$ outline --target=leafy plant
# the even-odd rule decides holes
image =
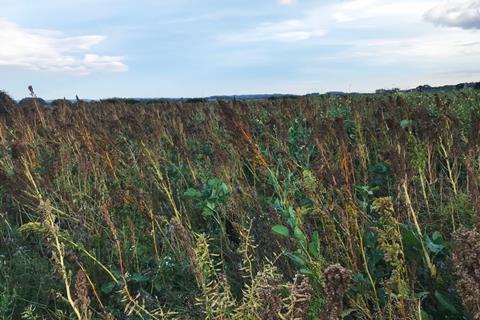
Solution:
[[[217,211],[219,207],[227,202],[230,191],[228,187],[222,180],[215,178],[208,180],[201,191],[194,188],[190,188],[185,191],[184,196],[192,199],[196,200],[197,204],[197,208],[201,209],[202,214],[205,218],[219,213]]]

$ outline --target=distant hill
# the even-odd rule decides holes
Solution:
[[[222,100],[236,100],[247,101],[284,99],[301,97],[301,95],[285,94],[249,94],[245,95],[217,95],[206,97],[174,98],[121,98],[117,97],[105,99],[99,101],[110,103],[115,103],[120,102],[128,104],[147,103],[169,102],[176,101],[190,103],[208,102]],[[480,82],[470,82],[468,83],[461,83],[454,85],[447,85],[434,87],[429,85],[421,85],[411,89],[402,90],[397,88],[389,89],[377,89],[374,94],[388,94],[400,92],[407,93],[421,92],[426,93],[434,93],[447,92],[459,90],[470,89],[480,90]],[[369,94],[369,93],[335,91],[331,91],[322,94],[318,93],[310,93],[302,96],[327,96],[338,97],[350,95]],[[40,98],[36,98],[39,105],[47,106],[52,106],[63,101],[75,104],[76,100],[44,100]],[[18,106],[29,106],[32,102],[33,98],[29,97],[18,101]],[[95,101],[91,99],[80,100],[86,102]],[[2,103],[2,99],[0,99],[0,106]],[[0,91],[5,96],[4,92]]]
[[[404,93],[415,92],[436,93],[454,91],[458,90],[471,89],[480,89],[480,82],[472,82],[468,83],[461,83],[454,85],[447,85],[434,87],[429,85],[420,85],[413,89],[402,90],[394,88],[395,89],[383,89],[375,90],[377,94],[385,93],[404,92]]]
[[[117,98],[101,100],[111,102],[120,100],[125,103],[135,103],[177,101],[187,102],[205,102],[223,100],[239,100],[244,101],[267,100],[294,98],[300,97],[303,95],[283,94],[251,94],[249,95],[216,95],[207,97],[189,98]],[[447,85],[435,87],[428,85],[421,85],[415,88],[403,90],[397,89],[379,89],[375,91],[376,94],[402,92],[407,93],[415,92],[436,93],[467,89],[480,89],[480,82],[473,82],[469,83],[461,83],[454,85]],[[365,94],[366,93],[356,92],[331,91],[322,94],[318,93],[309,93],[302,96],[328,96],[337,97],[351,95]]]

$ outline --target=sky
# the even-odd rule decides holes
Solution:
[[[199,97],[224,94],[286,93],[299,94],[333,91],[370,92],[380,88],[409,88],[424,84],[439,85],[480,80],[480,0],[256,0],[42,0],[0,0],[0,88],[18,100],[28,95],[27,85],[32,85],[38,96],[48,99],[78,96],[82,98],[133,97]]]

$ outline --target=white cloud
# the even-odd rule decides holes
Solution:
[[[91,52],[91,48],[105,40],[105,36],[93,35],[74,37],[67,37],[56,31],[36,29],[31,29],[23,28],[7,20],[0,19],[0,41],[2,48],[0,51],[0,66],[10,66],[19,67],[31,70],[64,71],[80,74],[88,74],[95,71],[125,72],[128,68],[123,62],[124,58],[117,56],[101,56]]]
[[[277,0],[278,4],[283,5],[290,5],[296,2],[294,1],[296,0]]]
[[[356,41],[351,43],[355,55],[365,61],[369,61],[378,64],[405,63],[428,64],[440,64],[457,59],[464,61],[470,60],[480,62],[480,43],[478,40],[478,33],[459,30],[452,30],[448,32],[440,34],[427,34],[404,38],[380,39]]]
[[[447,63],[454,64],[464,61],[475,63],[480,63],[480,35],[478,30],[464,30],[457,28],[446,29],[441,32],[424,19],[424,14],[438,2],[430,0],[349,0],[338,2],[330,6],[320,6],[310,11],[309,15],[319,21],[325,21],[325,26],[334,37],[327,37],[323,39],[322,46],[340,48],[330,59],[344,60],[376,65],[395,64],[399,65],[406,64],[416,65],[420,68],[427,65],[434,65],[441,66]]]
[[[432,7],[437,2],[429,1],[417,1],[405,0],[401,1],[387,0],[350,0],[348,1],[343,1],[333,6],[333,10],[332,16],[336,22],[347,22],[365,19],[379,19],[397,17],[421,17],[421,14]]]
[[[405,23],[418,22],[423,23],[423,13],[434,6],[437,2],[433,0],[345,0],[327,4],[316,5],[307,12],[299,13],[298,18],[274,22],[265,22],[245,31],[225,35],[221,38],[229,42],[235,42],[284,41],[282,42],[308,40],[326,35],[327,30],[334,30],[343,24],[349,23],[354,28],[365,28],[364,21],[368,21],[370,26],[381,27],[374,32],[400,27],[405,29]],[[277,2],[285,5],[294,2],[291,0],[277,0]]]
[[[465,29],[480,29],[480,0],[472,0],[468,1],[450,1],[434,7],[429,10],[425,15],[425,19],[436,24],[449,27],[459,27]]]
[[[307,40],[318,37],[324,36],[327,32],[315,19],[293,19],[276,22],[265,22],[252,29],[242,32],[222,36],[221,39],[227,42],[237,43],[256,42],[266,41],[289,42],[293,42]]]

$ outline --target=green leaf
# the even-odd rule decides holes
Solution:
[[[227,185],[226,185],[223,181],[219,187],[220,194],[223,196],[227,195],[229,193],[229,189]]]
[[[405,119],[401,121],[400,124],[400,125],[404,130],[410,127],[411,127],[412,123],[412,120]]]
[[[417,299],[422,299],[427,297],[430,293],[431,292],[425,291],[421,291],[423,292],[418,292],[414,293],[414,297]]]
[[[191,198],[200,198],[202,195],[202,193],[196,189],[194,188],[189,188],[184,192],[184,196]]]
[[[223,182],[223,181],[217,178],[212,178],[207,181],[207,185],[213,188],[214,188],[222,184]]]
[[[115,286],[115,283],[113,282],[109,282],[104,284],[101,286],[101,291],[106,294],[107,294],[111,293]]]
[[[297,266],[301,267],[305,267],[306,265],[306,263],[304,259],[298,255],[293,253],[286,253],[286,256],[290,258]]]
[[[306,268],[302,268],[299,270],[301,274],[309,276],[312,276],[313,274],[313,273],[310,269]]]
[[[213,212],[215,212],[216,204],[212,202],[208,201],[207,200],[205,207],[206,208],[212,211]]]
[[[379,174],[383,174],[387,173],[388,169],[386,165],[382,162],[378,162],[369,168],[369,171]]]
[[[288,215],[287,217],[290,222],[293,229],[296,225],[296,215],[294,210],[292,206],[289,206],[288,209]]]
[[[287,220],[287,223],[293,230],[296,226],[296,217],[289,217]]]
[[[282,225],[276,225],[274,226],[273,226],[271,231],[272,231],[273,234],[282,236],[287,237],[289,237],[289,232],[288,228]]]
[[[305,242],[304,241],[306,240],[305,236],[301,230],[298,226],[295,226],[294,231],[294,235],[297,240]]]
[[[146,282],[150,280],[150,278],[140,273],[134,273],[129,279],[135,282],[139,283]]]
[[[444,241],[443,238],[442,234],[438,231],[434,231],[436,232],[433,232],[432,236],[432,240],[436,243],[442,243]]]
[[[214,213],[214,211],[213,211],[207,207],[204,207],[202,211],[203,218],[204,217],[208,217],[213,215]]]
[[[458,314],[459,313],[458,311],[445,295],[444,295],[437,291],[435,291],[434,295],[441,306],[445,308],[447,310],[454,314]]]
[[[441,252],[445,247],[444,245],[438,244],[433,242],[428,235],[425,235],[426,244],[429,250],[433,253],[437,254]]]

